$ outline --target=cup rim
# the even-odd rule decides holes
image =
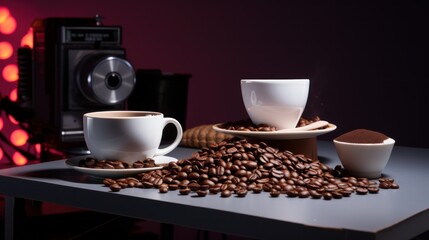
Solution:
[[[310,80],[311,79],[304,78],[300,79],[298,78],[295,78],[291,79],[241,79],[241,83],[249,83],[253,82],[258,83],[277,83],[294,82],[294,83],[301,82],[309,82]]]
[[[395,140],[392,138],[387,138],[381,143],[357,143],[349,142],[339,141],[334,139],[333,142],[336,143],[345,145],[356,146],[375,146],[388,145],[395,144]]]
[[[163,113],[154,111],[139,111],[119,110],[115,110],[111,111],[98,111],[85,113],[83,116],[86,117],[104,119],[128,119],[145,118],[159,116],[163,116]],[[132,115],[122,116],[112,116],[113,113],[118,114],[130,114]],[[141,114],[145,114],[146,115],[141,115]]]

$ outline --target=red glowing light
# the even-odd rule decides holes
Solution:
[[[39,143],[38,143],[34,145],[35,150],[37,154],[40,154],[42,149],[42,145]]]
[[[11,143],[15,145],[16,146],[22,146],[26,144],[28,139],[28,133],[21,129],[16,129],[11,133],[10,138]]]
[[[19,78],[18,68],[16,64],[7,64],[3,69],[2,74],[4,79],[9,82],[13,82],[18,80]]]
[[[0,37],[2,34],[6,35],[14,33],[17,28],[17,21],[8,8],[0,5]],[[29,137],[28,133],[21,129],[16,129],[10,133],[9,137],[10,143],[17,147],[21,147],[27,144]],[[4,81],[9,82],[16,82],[19,78],[17,64],[2,65],[1,76]],[[4,41],[2,36],[0,43],[0,60],[6,60],[11,58],[14,54],[15,48],[9,41]],[[27,158],[18,150],[13,153],[12,160],[15,165],[24,165],[28,163]],[[23,38],[21,42],[28,46],[32,46],[32,36],[26,36],[33,34],[29,32]],[[17,101],[18,94],[17,93],[17,88],[14,88],[9,94],[9,99],[12,101]],[[0,146],[0,161],[4,158],[5,154],[9,158],[10,154],[6,154],[5,150]],[[7,115],[11,123],[18,126],[19,122],[11,115]],[[5,121],[4,119],[0,117],[0,131],[4,130]]]
[[[21,47],[23,47],[27,46],[31,48],[33,48],[33,31],[31,27],[26,34],[26,36],[25,34],[21,40]]]
[[[0,7],[0,24],[4,22],[10,15],[10,12],[8,8],[1,6]]]
[[[1,24],[0,22],[0,32],[7,35],[12,33],[16,30],[17,24],[16,20],[15,19],[13,16],[9,15]]]
[[[17,88],[15,88],[10,92],[9,97],[9,98],[12,102],[16,102],[18,97],[17,90]]]
[[[27,164],[28,162],[27,158],[22,155],[21,153],[17,152],[15,152],[12,157],[13,161],[16,165],[21,166]]]
[[[13,48],[11,44],[9,42],[3,41],[4,42],[0,42],[0,59],[4,60],[10,58],[13,54]]]
[[[12,115],[8,115],[8,117],[11,123],[15,125],[18,125],[19,123]]]

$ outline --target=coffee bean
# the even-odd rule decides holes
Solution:
[[[174,190],[172,191],[179,189],[179,185],[177,184],[172,183],[168,185],[169,189],[170,190]]]
[[[230,190],[226,189],[221,192],[221,197],[226,198],[231,196],[232,194]]]
[[[336,199],[340,199],[344,196],[343,195],[340,191],[335,191],[331,192],[332,197]]]
[[[115,183],[113,184],[112,184],[109,186],[111,191],[116,192],[120,191],[122,188],[119,184]]]
[[[310,196],[310,195],[309,191],[305,190],[301,190],[303,191],[298,192],[298,197],[301,198],[306,198]]]
[[[156,188],[157,188],[163,183],[163,179],[161,177],[157,177],[153,182],[153,186]]]
[[[115,169],[115,167],[111,164],[106,162],[102,167],[104,169]]]
[[[258,186],[260,185],[256,186],[252,189],[253,193],[261,193],[263,189],[262,186]]]
[[[200,186],[201,185],[196,182],[192,182],[187,185],[187,186],[191,191],[195,191],[199,190]]]
[[[188,178],[191,180],[195,180],[199,179],[200,175],[198,172],[191,172],[190,174],[189,172]]]
[[[243,188],[242,188],[238,190],[237,191],[237,196],[240,197],[245,197],[247,194],[247,189]]]
[[[85,159],[83,163],[83,166],[90,167],[92,167],[96,165],[97,161],[95,158],[89,157]]]
[[[270,179],[266,177],[258,179],[255,181],[258,183],[266,183],[270,181]]]
[[[327,200],[331,200],[333,197],[331,193],[327,192],[323,193],[323,199]]]
[[[129,186],[127,182],[117,182],[118,185],[122,188],[127,188]]]
[[[183,189],[179,189],[179,193],[182,195],[187,195],[192,191],[188,188],[181,188]]]
[[[368,190],[369,193],[378,193],[379,192],[379,188],[377,187],[369,187]]]
[[[269,192],[273,189],[273,185],[271,183],[267,182],[265,183],[264,183],[262,187],[263,189],[263,191],[268,192]]]
[[[284,176],[284,172],[282,170],[276,169],[275,168],[271,170],[271,173],[273,177],[278,178],[283,178]]]
[[[315,199],[319,199],[322,198],[322,194],[318,192],[315,190],[310,190],[309,192],[311,197]]]
[[[116,181],[110,178],[105,178],[103,181],[104,185],[108,187],[109,186],[116,183]]]
[[[381,181],[379,185],[380,188],[385,189],[389,189],[391,187],[392,183],[387,181]]]
[[[211,194],[216,194],[220,192],[220,187],[213,186],[215,187],[211,187],[210,186],[209,191]]]
[[[280,195],[280,191],[273,189],[270,191],[270,196],[273,197],[278,197]]]
[[[154,184],[153,183],[148,181],[144,181],[143,183],[143,187],[146,188],[153,188],[154,186]]]
[[[287,191],[286,194],[288,197],[297,197],[299,194],[299,192],[293,189],[294,190]]]
[[[135,161],[132,165],[133,168],[140,168],[144,167],[144,164],[142,162],[138,161],[136,163]]]
[[[368,193],[368,189],[363,187],[360,187],[356,188],[356,193],[362,195],[364,195]]]
[[[196,192],[199,197],[203,197],[207,195],[207,190],[204,190],[200,189],[196,191]]]
[[[257,162],[253,161],[247,161],[245,165],[246,169],[248,170],[252,170],[257,168],[258,166]]]
[[[239,170],[235,173],[235,176],[239,177],[239,178],[247,176],[247,171],[243,169]]]
[[[167,193],[169,190],[169,186],[166,184],[162,184],[159,188],[159,192],[162,193]]]
[[[394,180],[390,178],[380,178],[378,179],[380,183],[383,182],[390,182],[390,183],[394,182]]]
[[[182,169],[183,170],[179,172],[176,177],[178,180],[187,180],[188,178],[188,173]]]
[[[344,197],[349,197],[353,192],[353,190],[352,190],[343,189],[339,191],[342,195]]]

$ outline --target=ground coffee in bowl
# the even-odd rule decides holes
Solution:
[[[390,138],[384,134],[375,131],[364,129],[357,129],[352,131],[351,131],[339,136],[339,137],[335,138],[336,141],[354,143],[383,143],[386,139]]]

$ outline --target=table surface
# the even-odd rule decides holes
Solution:
[[[388,164],[383,172],[384,176],[393,178],[400,185],[400,189],[388,190],[380,189],[379,194],[358,195],[354,194],[347,198],[328,200],[319,200],[308,198],[289,198],[284,195],[274,199],[266,192],[259,194],[248,194],[243,198],[233,197],[221,198],[220,194],[203,197],[182,196],[175,190],[162,195],[155,189],[128,188],[115,193],[102,185],[102,179],[91,177],[70,168],[61,160],[0,170],[0,194],[9,196],[68,205],[85,209],[195,228],[260,239],[277,239],[282,235],[294,238],[310,239],[316,236],[326,239],[409,239],[429,229],[429,186],[429,149],[414,148],[395,146]],[[318,155],[321,161],[333,168],[340,163],[333,144],[330,142],[318,141]],[[179,147],[168,155],[178,158],[189,157],[196,149]]]

